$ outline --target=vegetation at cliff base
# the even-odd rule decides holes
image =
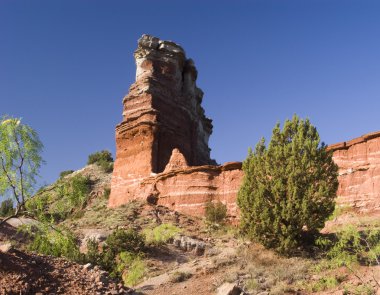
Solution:
[[[208,223],[215,224],[220,224],[224,223],[227,215],[227,206],[221,202],[219,201],[215,203],[211,202],[207,202],[205,208],[205,212],[206,220]]]
[[[247,158],[243,164],[245,176],[238,195],[238,204],[241,210],[241,230],[251,238],[261,243],[266,247],[275,249],[279,252],[289,254],[302,244],[304,237],[308,234],[314,234],[323,227],[326,220],[334,211],[336,192],[338,185],[338,166],[333,162],[331,154],[321,142],[317,130],[308,119],[304,120],[295,115],[291,120],[286,120],[281,131],[279,123],[274,127],[270,143],[266,147],[264,138],[259,142],[254,151],[250,150]]]

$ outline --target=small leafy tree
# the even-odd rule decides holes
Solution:
[[[0,195],[10,194],[16,204],[15,217],[25,208],[25,203],[28,198],[32,196],[38,173],[42,162],[41,153],[43,146],[36,132],[26,124],[22,124],[20,119],[7,117],[3,117],[0,121]],[[4,219],[0,224],[5,221]]]
[[[334,210],[336,194],[338,183],[338,169],[324,143],[321,144],[318,132],[308,119],[302,120],[295,115],[292,119],[286,121],[281,131],[279,123],[274,127],[270,143],[267,147],[263,138],[257,145],[255,151],[250,150],[247,158],[243,164],[245,176],[238,195],[238,204],[241,210],[241,229],[249,236],[269,248],[273,248],[280,252],[288,254],[300,245],[305,233],[315,233],[324,226],[324,222]]]

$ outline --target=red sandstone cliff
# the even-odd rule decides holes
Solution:
[[[333,158],[335,162],[339,167],[339,186],[337,194],[338,196],[337,202],[342,204],[351,206],[362,212],[372,211],[380,209],[380,131],[367,134],[353,140],[332,145],[327,148],[333,150]]]
[[[238,210],[236,204],[237,193],[243,178],[240,162],[227,163],[221,166],[216,166],[214,161],[210,159],[210,150],[208,146],[208,139],[212,132],[211,120],[207,118],[201,105],[203,93],[196,85],[197,71],[192,60],[186,58],[184,50],[178,45],[169,41],[163,41],[151,36],[145,35],[139,40],[135,56],[137,68],[136,73],[136,82],[131,86],[128,94],[124,99],[123,121],[116,127],[116,158],[111,185],[110,207],[120,206],[134,199],[144,199],[154,203],[164,205],[174,210],[193,215],[203,215],[205,203],[209,201],[221,201],[226,204],[230,217],[238,217]],[[350,205],[362,211],[372,211],[380,208],[380,132],[375,132],[350,141],[332,145],[328,147],[333,151],[333,157],[339,168],[339,176],[338,203]]]
[[[236,195],[242,178],[241,163],[234,163],[216,167],[214,160],[210,159],[209,137],[212,132],[212,121],[206,117],[201,104],[204,92],[196,86],[197,71],[192,60],[186,58],[184,50],[178,45],[170,41],[163,41],[151,36],[143,35],[138,42],[138,47],[134,54],[136,62],[136,82],[131,86],[128,94],[124,99],[123,121],[116,127],[116,158],[111,184],[110,207],[119,206],[131,200],[140,198],[147,199],[185,213],[201,215],[206,202],[218,200],[228,204],[228,211],[231,216],[236,216]]]

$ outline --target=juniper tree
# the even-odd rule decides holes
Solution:
[[[244,179],[238,195],[238,204],[241,210],[241,228],[249,237],[260,242],[268,248],[273,248],[282,253],[289,253],[300,245],[305,233],[314,233],[323,228],[325,220],[330,216],[334,209],[338,180],[338,166],[333,162],[331,153],[326,149],[326,145],[320,142],[320,138],[316,128],[312,125],[308,119],[303,120],[295,115],[291,120],[286,120],[282,130],[279,123],[274,127],[270,143],[266,147],[264,138],[259,142],[254,151],[250,150],[247,158],[243,163]]]
[[[37,175],[42,162],[41,153],[43,146],[36,132],[26,124],[22,124],[20,119],[15,118],[3,117],[0,121],[0,195],[6,196],[10,195],[16,205],[15,216],[25,209],[25,203],[28,198],[32,196],[33,191]]]

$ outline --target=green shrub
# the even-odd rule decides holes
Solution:
[[[327,290],[332,289],[339,285],[340,283],[335,277],[331,276],[327,276],[327,277],[320,278],[317,282],[313,283],[310,288],[312,292],[318,292]]]
[[[127,251],[133,253],[137,253],[143,250],[145,246],[145,237],[141,234],[135,230],[131,229],[126,230],[118,229],[108,236],[105,242],[106,247],[108,251],[115,253],[115,257],[119,253]]]
[[[110,188],[105,188],[103,192],[103,197],[108,200],[109,196],[110,196],[111,190]]]
[[[245,174],[242,185],[239,191],[237,202],[241,210],[241,230],[251,238],[258,241],[268,248],[273,248],[279,252],[289,254],[300,246],[307,236],[312,237],[323,227],[326,220],[334,211],[336,192],[338,185],[338,168],[332,159],[332,154],[320,140],[317,130],[308,120],[301,120],[295,115],[292,120],[287,120],[281,131],[279,123],[274,127],[270,143],[267,147],[263,138],[257,145],[255,151],[250,150],[247,158],[243,164],[243,170]]]
[[[3,201],[2,200],[0,207],[0,217],[6,217],[10,216],[15,213],[13,201],[11,199],[7,199]]]
[[[132,287],[136,285],[141,280],[144,275],[146,271],[146,267],[141,254],[138,254],[125,251],[120,253],[117,257],[117,263],[116,270],[121,276],[125,285]]]
[[[69,182],[65,184],[66,190],[67,195],[71,205],[75,208],[76,207],[84,208],[83,207],[87,201],[90,190],[91,180],[87,177],[85,177],[81,175],[77,175],[73,177],[72,177]]]
[[[113,159],[112,155],[109,151],[105,150],[98,152],[89,155],[87,164],[89,165],[92,164],[97,164],[104,172],[109,173],[113,171]]]
[[[64,220],[66,218],[71,214],[79,209],[83,209],[87,202],[89,197],[89,193],[91,188],[91,182],[89,178],[78,174],[62,184],[57,188],[57,193],[58,195],[57,200],[49,209],[51,216],[53,216],[56,221]]]
[[[113,170],[114,165],[113,162],[109,162],[101,161],[96,164],[106,173],[111,173]]]
[[[63,220],[73,214],[78,218],[81,216],[80,210],[84,208],[88,200],[91,187],[91,182],[89,178],[79,174],[69,178],[59,181],[54,189],[50,193],[43,192],[34,196],[33,198],[27,200],[26,204],[26,208],[29,214],[33,215],[41,221],[51,221],[58,222]]]
[[[380,255],[380,230],[375,228],[370,228],[360,232],[357,227],[350,225],[345,227],[340,231],[336,233],[336,240],[330,242],[330,247],[327,251],[327,258],[329,258],[329,264],[333,267],[338,267],[345,266],[351,269],[354,265],[358,265],[359,263],[369,265],[380,265],[379,259]]]
[[[206,220],[211,223],[214,223],[219,224],[224,223],[227,215],[227,209],[226,205],[219,201],[220,202],[215,203],[209,202],[206,205],[205,210]]]
[[[82,256],[80,252],[78,247],[77,242],[73,234],[67,230],[60,230],[54,229],[46,225],[40,225],[34,231],[30,230],[26,231],[31,234],[32,240],[31,244],[29,246],[30,250],[35,251],[41,254],[47,255],[51,255],[57,257],[64,257],[71,260],[79,262],[82,260]]]
[[[49,216],[48,212],[50,199],[50,195],[46,194],[39,194],[28,200],[27,200],[26,204],[26,208],[27,212],[41,221],[47,221],[47,220]]]
[[[171,224],[168,224],[164,223],[152,229],[144,231],[146,238],[147,243],[158,245],[161,245],[166,243],[173,239],[174,236],[181,232],[181,230],[177,227]]]
[[[114,275],[118,275],[117,266],[117,256],[122,252],[136,253],[135,254],[139,253],[144,250],[145,244],[145,237],[134,230],[130,229],[126,231],[119,229],[117,229],[109,235],[100,249],[99,248],[99,243],[93,240],[87,241],[88,251],[86,255],[86,261],[92,263],[96,264],[100,266],[104,269],[110,272]]]
[[[128,230],[126,231],[118,229],[113,232],[106,240],[100,249],[98,241],[92,240],[87,240],[87,252],[84,258],[85,261],[100,266],[114,277],[118,276],[122,278],[127,285],[132,286],[137,283],[145,272],[145,265],[142,260],[141,252],[145,246],[145,237],[134,230]]]
[[[87,163],[88,165],[96,163],[100,161],[113,162],[113,158],[111,152],[110,152],[106,150],[101,150],[103,151],[93,153],[88,156],[88,161]]]
[[[363,285],[355,286],[347,284],[344,289],[343,295],[375,295],[377,294],[375,289],[373,286],[369,285]]]
[[[73,173],[75,171],[73,170],[65,170],[67,171],[62,171],[59,176],[60,178],[64,178],[64,177]]]
[[[92,264],[93,265],[102,265],[102,254],[100,251],[100,249],[99,242],[94,239],[89,239],[86,241],[87,247],[87,252],[85,256],[85,261]]]

